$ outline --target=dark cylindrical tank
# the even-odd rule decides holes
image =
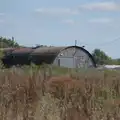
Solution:
[[[31,62],[30,57],[30,53],[34,50],[31,48],[19,48],[15,49],[11,54],[12,60],[12,65],[29,65]]]

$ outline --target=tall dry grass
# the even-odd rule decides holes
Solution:
[[[60,68],[43,66],[42,67],[30,66],[32,67],[15,68],[0,70],[0,120],[120,120],[120,81],[119,83],[120,77],[120,71],[108,71],[86,70],[76,70]]]

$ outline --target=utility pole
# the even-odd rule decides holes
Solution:
[[[75,46],[77,46],[77,40],[75,40]]]

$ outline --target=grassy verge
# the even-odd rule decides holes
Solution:
[[[119,120],[120,118],[120,71],[100,71],[92,69],[88,70],[76,70],[64,68],[60,68],[53,66],[25,66],[21,68],[15,68],[0,70],[0,120]]]

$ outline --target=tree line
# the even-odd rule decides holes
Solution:
[[[95,60],[98,65],[103,65],[105,64],[110,65],[114,65],[112,64],[116,65],[120,65],[120,59],[113,59],[109,56],[106,54],[105,53],[105,52],[99,49],[95,49],[92,53],[92,57],[93,56]]]
[[[4,48],[13,47],[19,47],[20,45],[15,41],[13,37],[11,38],[13,39],[2,37],[0,37],[0,48]]]
[[[105,52],[99,49],[95,49],[92,53],[92,57],[93,56],[95,60],[98,65],[109,64],[111,64],[120,65],[120,59],[113,59],[109,56],[106,54],[105,53]],[[20,47],[25,47],[20,45],[19,45],[13,37],[10,39],[11,38],[0,37],[0,48],[17,47],[15,48]],[[38,45],[42,47],[45,45]]]

